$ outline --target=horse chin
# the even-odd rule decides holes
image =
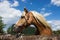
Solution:
[[[15,28],[13,31],[17,33],[21,32],[20,31],[20,29],[19,28]]]

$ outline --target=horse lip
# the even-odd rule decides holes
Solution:
[[[18,32],[20,29],[15,25],[14,24],[13,30],[14,32]]]
[[[17,31],[18,27],[14,27],[13,30],[15,33]]]

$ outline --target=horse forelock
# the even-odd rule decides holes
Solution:
[[[41,14],[35,11],[30,11],[32,12],[34,17],[38,19],[41,23],[44,23],[42,24],[46,27],[50,27],[50,25],[49,25]]]

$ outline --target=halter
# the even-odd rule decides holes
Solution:
[[[24,18],[26,22],[26,24],[28,24],[28,22],[26,18],[24,17],[26,16],[21,16],[21,18]],[[16,27],[17,29],[17,25],[15,25]],[[23,26],[19,27],[22,28],[22,27]],[[27,27],[28,25],[25,26]],[[24,24],[23,25],[24,27]]]
[[[28,24],[28,21],[27,21],[29,18],[29,16],[27,20],[25,17],[26,16],[21,16],[21,18],[24,18],[26,22],[26,24]],[[28,25],[26,25],[26,26],[27,26]]]

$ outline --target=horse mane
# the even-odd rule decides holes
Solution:
[[[45,18],[42,16],[43,15],[35,11],[29,11],[32,12],[33,16],[36,18],[39,19],[37,20],[38,22],[40,21],[46,27],[50,28],[50,25],[46,22]],[[23,12],[22,16],[25,16],[25,12]],[[38,20],[39,20],[39,21]]]
[[[37,21],[39,22],[40,21],[46,27],[50,28],[50,25],[46,21],[42,15],[43,15],[35,11],[31,11],[33,15],[36,18],[39,19]],[[38,21],[39,20],[39,21]]]

